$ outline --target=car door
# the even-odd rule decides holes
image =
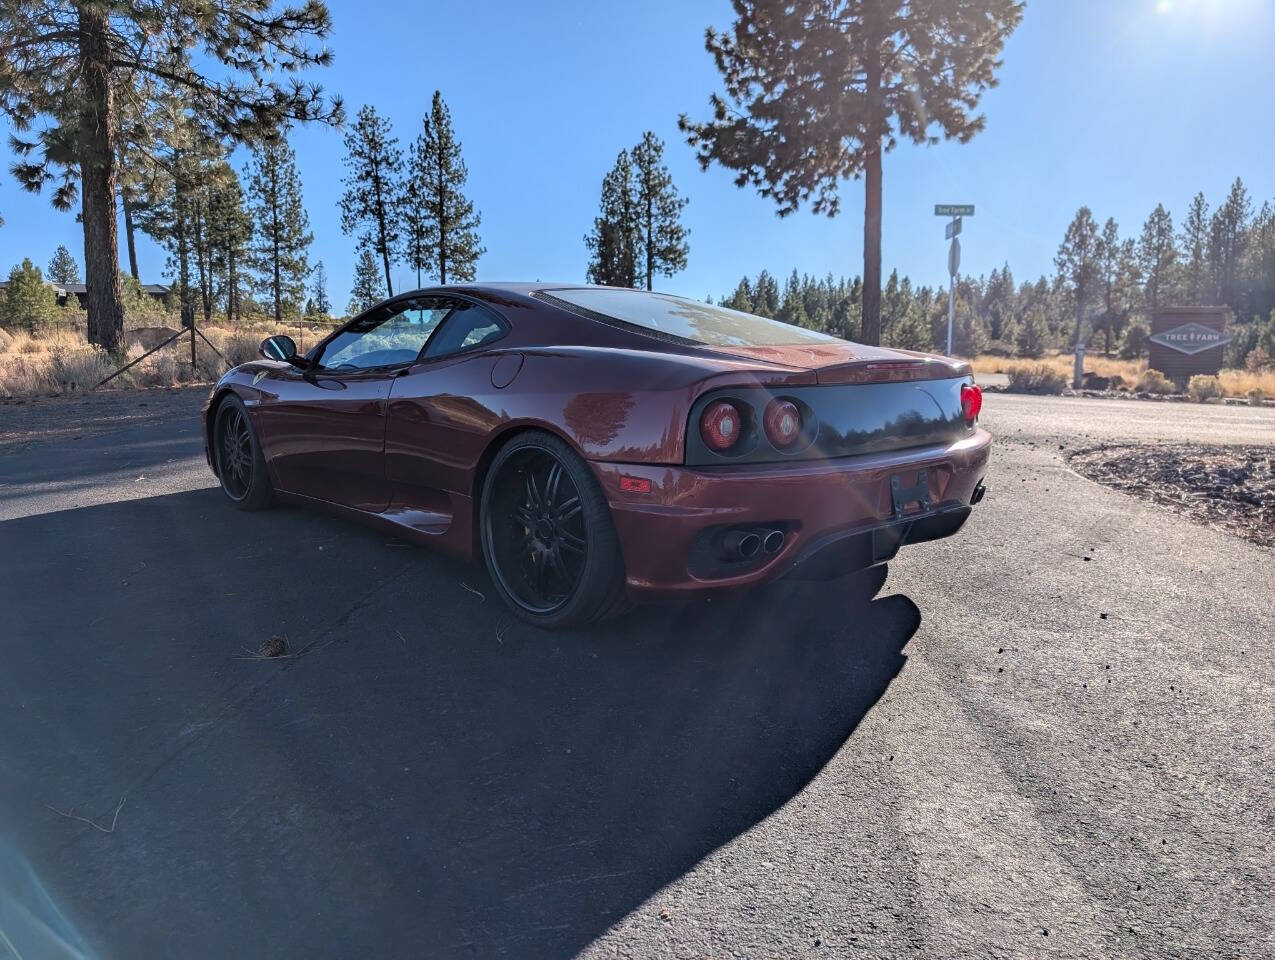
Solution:
[[[508,322],[489,308],[469,301],[459,301],[430,341],[421,359],[392,384],[388,411],[386,445],[386,472],[393,489],[393,501],[400,509],[439,513],[441,522],[451,511],[451,494],[466,493],[470,471],[481,454],[492,428],[502,419],[499,390],[491,383],[494,360],[486,349],[509,332]]]
[[[264,392],[257,414],[275,483],[281,490],[367,511],[384,511],[390,497],[384,462],[385,429],[388,397],[393,379],[417,360],[429,339],[451,306],[437,298],[409,298],[382,305],[354,319],[322,343],[312,355],[310,365],[303,369],[289,368],[267,386],[264,382],[258,385]]]

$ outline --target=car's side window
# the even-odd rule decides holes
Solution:
[[[478,305],[463,301],[456,304],[455,310],[449,315],[441,330],[429,343],[425,356],[429,358],[440,357],[485,344],[501,337],[508,330],[505,322],[492,312]]]
[[[323,350],[319,366],[328,371],[361,370],[397,366],[414,362],[432,333],[454,304],[438,298],[420,298],[394,304],[369,314],[334,337]]]

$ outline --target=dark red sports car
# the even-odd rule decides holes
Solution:
[[[523,618],[542,627],[578,624],[622,610],[628,602],[759,583],[786,575],[827,580],[888,561],[901,545],[948,536],[959,529],[983,494],[990,436],[976,425],[982,397],[966,363],[853,343],[776,321],[664,294],[590,286],[522,284],[438,287],[398,296],[354,318],[301,357],[288,336],[269,337],[258,359],[228,372],[216,386],[204,411],[208,459],[229,499],[242,509],[262,509],[275,497],[338,508],[469,560],[481,557],[503,599]]]

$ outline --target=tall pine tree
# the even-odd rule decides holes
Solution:
[[[949,0],[943,3],[918,3],[913,0],[732,0],[737,20],[728,34],[708,29],[705,43],[725,81],[725,95],[712,95],[712,120],[697,124],[683,115],[680,122],[705,169],[714,161],[738,173],[737,184],[753,183],[763,195],[775,199],[782,217],[813,197],[813,211],[835,215],[839,209],[839,185],[846,177],[865,177],[863,340],[874,345],[880,340],[882,156],[904,138],[917,143],[936,143],[932,130],[965,143],[984,127],[984,118],[974,113],[983,90],[995,85],[1000,49],[1024,13],[1021,0]]]
[[[467,169],[461,154],[461,144],[455,139],[450,113],[437,89],[433,96],[430,114],[425,118],[423,132],[411,146],[406,201],[410,209],[408,215],[408,258],[410,265],[435,277],[443,284],[453,281],[473,281],[477,261],[484,251],[477,234],[481,218],[464,192],[467,179]]]
[[[384,272],[385,289],[393,296],[391,265],[399,256],[403,240],[399,219],[403,201],[403,157],[388,120],[379,116],[374,107],[367,105],[359,110],[355,123],[345,136],[347,176],[343,180],[345,191],[340,202],[342,231],[347,235],[357,235],[359,251],[365,250],[380,258]]]
[[[592,257],[587,269],[587,277],[590,283],[624,287],[636,287],[640,229],[637,206],[633,188],[633,164],[628,150],[621,150],[613,169],[603,178],[599,214],[595,219],[593,231],[584,239]]]
[[[635,201],[638,213],[640,253],[639,272],[644,279],[647,290],[651,290],[654,273],[670,276],[686,267],[689,248],[686,238],[690,231],[681,224],[681,212],[689,200],[679,195],[667,167],[662,161],[664,144],[649,130],[631,152],[635,183]]]
[[[1176,245],[1172,217],[1162,204],[1158,204],[1145,222],[1137,246],[1138,265],[1145,282],[1145,298],[1148,309],[1153,313],[1162,305],[1170,301],[1176,291],[1179,254]]]
[[[1185,258],[1182,280],[1182,288],[1185,298],[1192,304],[1206,304],[1210,297],[1210,284],[1208,254],[1209,250],[1209,208],[1203,193],[1197,193],[1193,198],[1184,222],[1180,242],[1182,254]]]
[[[313,238],[301,197],[301,186],[295,164],[295,154],[281,133],[254,151],[249,189],[250,205],[255,227],[252,250],[254,267],[258,275],[258,284],[272,309],[276,324],[282,323],[284,310],[300,310],[309,269],[307,254]]]
[[[325,317],[330,316],[333,308],[327,291],[327,280],[326,269],[323,261],[319,261],[314,267],[311,279],[311,295],[310,302],[313,308],[311,312],[315,315]]]
[[[330,15],[321,0],[277,7],[271,0],[227,0],[211,5],[200,0],[135,0],[126,4],[100,2],[32,4],[8,0],[0,4],[0,107],[22,136],[12,139],[19,158],[12,171],[23,186],[36,192],[53,184],[53,204],[60,209],[72,209],[79,194],[84,240],[89,341],[114,351],[119,346],[123,320],[123,294],[119,263],[116,198],[119,169],[117,108],[121,87],[130,96],[149,89],[158,97],[174,97],[220,141],[248,142],[288,121],[340,121],[340,102],[327,100],[318,86],[298,80],[300,70],[329,63],[331,54],[321,43],[331,29]]]
[[[1241,179],[1237,178],[1232,185],[1225,201],[1218,208],[1210,221],[1208,257],[1213,286],[1219,303],[1227,305],[1239,315],[1242,311],[1242,268],[1246,255],[1252,208],[1247,191]]]
[[[244,193],[239,178],[234,169],[227,164],[222,177],[210,193],[208,200],[208,242],[211,252],[212,271],[215,281],[214,297],[224,303],[226,319],[236,322],[242,320],[243,304],[243,272],[248,259],[248,247],[253,235],[253,219],[245,205]]]
[[[1074,308],[1074,345],[1078,351],[1073,386],[1079,389],[1081,376],[1079,349],[1082,343],[1084,319],[1094,295],[1098,277],[1098,257],[1100,250],[1100,240],[1097,225],[1088,207],[1081,207],[1068,227],[1055,259],[1059,280],[1069,288]]]

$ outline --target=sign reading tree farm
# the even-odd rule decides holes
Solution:
[[[1162,372],[1181,387],[1195,374],[1216,374],[1222,366],[1224,345],[1232,339],[1224,331],[1226,307],[1166,307],[1157,311],[1152,319],[1149,366]]]

